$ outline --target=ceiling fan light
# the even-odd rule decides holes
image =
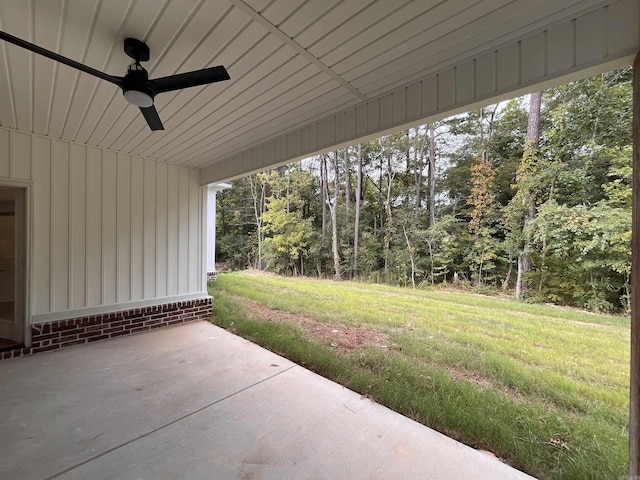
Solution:
[[[135,90],[128,90],[124,92],[124,96],[128,103],[139,107],[146,108],[153,106],[153,98],[149,95],[141,91]]]

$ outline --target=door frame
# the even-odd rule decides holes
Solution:
[[[23,190],[22,201],[20,206],[22,215],[16,215],[16,219],[23,225],[17,225],[17,229],[21,231],[23,248],[21,258],[16,261],[23,263],[16,272],[15,309],[16,315],[22,315],[23,319],[23,342],[26,348],[31,348],[32,342],[31,319],[31,272],[32,264],[31,260],[32,250],[32,223],[33,219],[32,212],[32,202],[33,190],[32,183],[23,181],[7,179],[0,179],[0,186],[19,188]]]

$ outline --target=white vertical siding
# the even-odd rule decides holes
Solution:
[[[157,175],[156,162],[152,160],[145,160],[143,177],[144,181],[143,194],[143,290],[144,298],[155,297],[157,280],[156,275],[156,205]]]
[[[51,276],[53,271],[51,267],[51,259],[52,219],[50,210],[51,200],[51,140],[43,137],[33,137],[33,151],[35,170],[33,181],[40,187],[33,192],[33,233],[32,264],[39,266],[40,273],[31,277],[32,285],[30,291],[31,295],[32,311],[47,312],[51,310],[52,302]],[[3,146],[2,135],[8,131],[0,129],[0,146]]]
[[[166,300],[203,295],[202,214],[203,210],[199,171],[102,149],[15,131],[0,127],[0,181],[18,181],[32,186],[32,222],[33,226],[31,304],[33,319],[38,322],[124,308],[128,305],[161,303]]]
[[[86,160],[87,164],[86,171],[86,188],[84,201],[86,206],[86,232],[85,236],[86,246],[86,259],[85,263],[86,275],[86,298],[83,306],[96,306],[102,304],[102,284],[104,280],[102,269],[102,254],[103,250],[102,235],[102,191],[103,161],[102,150],[95,148],[89,148]]]
[[[130,156],[122,154],[117,154],[117,177],[116,190],[117,194],[116,215],[116,223],[117,227],[116,240],[117,263],[116,302],[127,302],[131,301],[131,284],[132,280],[131,271],[131,246],[132,242],[131,231],[131,160]]]
[[[70,144],[65,142],[52,141],[51,178],[51,196],[50,211],[52,228],[51,251],[52,285],[51,285],[53,301],[51,307],[51,311],[60,311],[72,308],[70,304],[70,285],[72,278],[71,265],[69,252],[72,246],[70,239],[72,225],[69,220],[70,168]],[[36,276],[45,273],[44,265],[34,265],[34,272]],[[35,209],[46,208],[39,205],[33,205]],[[41,313],[34,310],[33,314]],[[33,188],[37,191],[37,184]],[[42,245],[38,248],[47,248]]]
[[[131,300],[139,300],[143,299],[144,285],[144,220],[143,216],[144,212],[144,159],[136,157],[131,157],[131,198],[130,209],[131,213],[130,236],[131,243],[130,262],[131,288]]]
[[[188,179],[189,184],[188,193],[189,204],[188,209],[188,245],[187,243],[188,259],[187,263],[188,269],[188,291],[196,290],[202,279],[202,261],[198,261],[202,254],[200,245],[201,233],[201,218],[200,211],[198,207],[202,200],[199,187],[200,181],[199,171],[193,169],[188,171],[189,176]]]
[[[102,151],[102,202],[101,209],[102,271],[102,279],[100,283],[102,302],[106,304],[113,304],[117,302],[117,288],[111,287],[117,284],[117,266],[118,262],[117,237],[117,162],[116,152]]]
[[[167,243],[167,257],[166,261],[167,273],[166,277],[167,281],[167,296],[176,295],[178,291],[178,253],[179,249],[178,240],[179,235],[178,222],[178,217],[179,209],[174,207],[178,205],[179,194],[178,183],[176,181],[179,177],[179,167],[175,165],[168,165],[168,178],[172,181],[168,181],[167,190],[167,205],[172,207],[167,209],[167,231],[166,235]]]
[[[81,308],[87,305],[87,296],[89,284],[92,280],[88,267],[89,250],[92,246],[93,237],[90,233],[91,228],[86,222],[91,222],[88,205],[86,203],[87,195],[90,190],[88,185],[87,152],[85,147],[78,145],[71,145],[70,151],[69,182],[69,249],[71,253],[69,258],[70,266],[70,288],[69,292],[70,302],[69,308]],[[90,201],[95,202],[95,193],[91,193]]]
[[[188,274],[189,268],[188,264],[189,258],[188,246],[189,240],[189,172],[181,169],[178,176],[178,231],[179,233],[177,241],[178,262],[177,281],[178,291],[187,290],[189,281]]]
[[[167,227],[168,223],[168,215],[169,205],[167,200],[168,196],[168,165],[164,163],[158,163],[156,170],[156,218],[155,233],[156,237],[155,254],[156,276],[155,280],[156,284],[156,296],[162,297],[167,296],[168,289],[167,288],[168,253],[167,249],[168,235]]]

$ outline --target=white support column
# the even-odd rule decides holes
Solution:
[[[205,248],[207,281],[217,280],[217,272],[215,264],[216,238],[216,193],[221,190],[231,188],[231,184],[227,183],[218,183],[214,184],[209,184],[206,188],[206,223],[205,228],[206,244]]]
[[[215,266],[215,255],[216,233],[216,192],[217,190],[214,185],[210,185],[207,190],[207,222],[206,226],[207,234],[206,257],[206,262],[207,280],[209,281],[217,279],[217,272]]]

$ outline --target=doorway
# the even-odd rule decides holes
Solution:
[[[25,189],[16,187],[0,186],[0,351],[6,349],[13,348],[24,343],[25,339],[25,252],[26,248],[25,221]]]

